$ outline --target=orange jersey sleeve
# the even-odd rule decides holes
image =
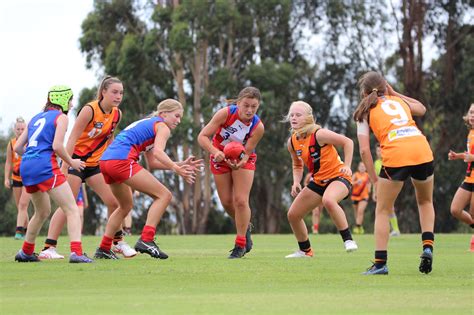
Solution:
[[[410,109],[408,105],[401,98],[393,96],[384,96],[379,98],[378,102],[375,107],[370,109],[369,118],[369,125],[375,136],[380,144],[382,157],[382,164],[386,167],[401,167],[421,164],[433,161],[433,154],[426,138],[417,127],[415,122],[412,117]]]
[[[22,181],[20,174],[20,172],[21,156],[16,153],[14,149],[15,143],[16,145],[17,140],[16,138],[12,138],[10,142],[12,154],[11,155],[13,168],[12,171],[11,179],[17,181]]]
[[[120,113],[118,107],[113,107],[111,113],[105,113],[97,101],[95,101],[84,106],[91,106],[93,112],[93,117],[86,127],[77,141],[74,148],[74,156],[83,160],[88,167],[98,166],[100,158],[112,140],[113,133],[120,119]]]
[[[325,186],[329,180],[338,177],[344,177],[350,182],[352,182],[351,178],[340,171],[343,165],[343,163],[338,154],[334,146],[330,144],[326,144],[322,146],[319,145],[316,140],[316,136],[317,130],[313,133],[305,138],[297,138],[295,134],[293,134],[291,139],[293,148],[297,156],[301,158],[312,174],[312,178],[315,183],[321,186]]]
[[[469,162],[467,166],[465,181],[467,183],[474,183],[474,162]],[[471,154],[474,154],[474,130],[470,129],[467,139],[467,152]]]
[[[367,172],[362,173],[358,172],[354,172],[355,181],[353,183],[352,194],[351,199],[357,201],[364,200],[369,198],[369,177]]]

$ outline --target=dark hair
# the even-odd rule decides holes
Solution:
[[[244,98],[248,98],[257,99],[260,103],[261,99],[261,95],[260,90],[254,87],[250,86],[241,90],[238,95],[237,99],[233,99],[227,100],[228,105],[229,104],[233,104],[243,99]]]
[[[108,75],[102,80],[99,86],[97,93],[97,100],[100,101],[104,98],[103,97],[102,94],[104,90],[107,90],[110,85],[114,83],[118,83],[122,84],[122,81],[116,77],[113,77]]]
[[[386,82],[382,75],[377,72],[372,71],[366,73],[358,80],[358,84],[360,93],[360,98],[361,100],[356,109],[353,115],[354,120],[360,122],[368,118],[368,114],[371,108],[372,108],[376,105],[378,101],[378,97],[383,95],[386,90]]]
[[[64,113],[67,114],[67,110],[66,113],[61,106],[56,104],[51,103],[48,98],[48,100],[43,108],[43,112],[47,111],[49,107],[50,108],[53,108],[59,110]]]

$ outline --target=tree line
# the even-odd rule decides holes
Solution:
[[[446,160],[449,149],[460,151],[465,148],[467,129],[463,127],[462,117],[473,100],[474,56],[474,29],[471,19],[474,9],[469,1],[434,0],[429,2],[418,0],[344,1],[236,0],[159,0],[153,1],[112,0],[94,2],[94,7],[83,22],[80,49],[86,57],[86,67],[97,69],[98,73],[118,76],[124,83],[125,95],[120,107],[123,113],[121,128],[153,111],[160,100],[170,97],[178,99],[185,107],[185,118],[170,140],[168,152],[176,161],[190,154],[204,158],[206,166],[194,185],[189,185],[170,172],[154,172],[173,193],[174,198],[167,218],[159,229],[168,232],[175,231],[181,234],[231,232],[232,225],[221,209],[210,174],[207,155],[198,146],[196,136],[215,111],[224,106],[224,100],[234,98],[242,87],[250,85],[260,88],[263,98],[259,112],[266,129],[264,137],[257,147],[258,161],[251,198],[252,220],[258,233],[275,233],[290,231],[285,215],[290,203],[291,161],[285,145],[288,135],[288,126],[280,122],[293,100],[301,99],[312,105],[318,123],[329,129],[345,134],[355,140],[354,168],[359,159],[354,124],[351,115],[359,99],[356,83],[359,76],[367,70],[378,70],[400,91],[423,102],[429,111],[417,123],[428,137],[435,156],[435,185],[434,202],[437,215],[436,229],[439,233],[458,230],[458,222],[449,216],[449,204],[464,175],[465,164]],[[396,206],[402,232],[418,232],[418,217],[413,189],[407,185],[397,201]],[[0,210],[0,233],[8,234],[14,224],[15,210],[8,191],[1,189],[0,201],[7,206]],[[93,233],[102,219],[102,206],[95,194],[89,193],[90,208],[85,217],[85,232]],[[142,221],[149,201],[144,197],[138,197],[136,201],[137,226]],[[80,91],[80,105],[94,98],[95,88]],[[0,139],[0,143],[4,148],[8,139]]]

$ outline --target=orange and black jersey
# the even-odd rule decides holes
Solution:
[[[20,170],[21,156],[15,152],[14,147],[17,141],[17,138],[12,138],[9,143],[11,151],[11,158],[13,167],[12,172],[11,178],[12,180],[21,182],[22,180],[20,174]]]
[[[335,147],[330,144],[321,145],[317,142],[316,135],[319,129],[305,137],[298,138],[295,133],[292,135],[291,140],[292,149],[293,149],[297,157],[301,159],[308,168],[309,171],[312,175],[312,179],[317,185],[324,186],[332,179],[339,177],[344,177],[350,182],[352,182],[351,177],[341,173],[341,169],[344,165]]]
[[[73,158],[79,158],[84,161],[87,167],[91,167],[98,166],[100,158],[105,150],[111,142],[114,131],[120,119],[120,111],[117,107],[113,107],[110,113],[105,113],[98,101],[94,101],[85,105],[91,107],[93,112],[93,116],[75,144]]]
[[[465,182],[468,183],[474,183],[474,162],[468,162],[466,173]],[[474,154],[474,130],[470,129],[467,139],[467,151],[470,155]]]
[[[356,201],[365,200],[369,198],[369,176],[367,172],[362,173],[360,172],[355,172],[353,177],[354,177],[353,185],[352,190],[352,194],[351,199]]]

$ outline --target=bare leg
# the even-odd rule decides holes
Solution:
[[[403,181],[393,181],[379,177],[377,184],[377,195],[376,212],[374,228],[376,250],[387,250],[390,230],[389,220],[389,216],[394,206],[394,203],[403,186]]]
[[[251,210],[249,204],[249,197],[254,177],[254,171],[244,169],[240,169],[232,172],[233,186],[233,195],[234,199],[233,201],[235,213],[235,219],[237,234],[241,236],[245,235],[250,221],[251,215]]]
[[[308,232],[305,223],[303,219],[306,214],[314,208],[319,206],[322,202],[322,197],[313,191],[305,187],[297,196],[291,205],[288,211],[287,216],[291,227],[296,238],[298,242],[303,242],[308,240]]]
[[[233,192],[233,183],[232,176],[231,172],[223,174],[214,175],[214,179],[216,184],[218,195],[222,205],[229,216],[235,220],[235,214]]]
[[[469,225],[473,224],[474,220],[472,215],[473,211],[472,212],[473,207],[470,205],[474,203],[473,193],[462,188],[458,188],[456,192],[452,201],[450,210],[452,215],[459,220]],[[464,210],[468,204],[470,206],[470,213]]]

